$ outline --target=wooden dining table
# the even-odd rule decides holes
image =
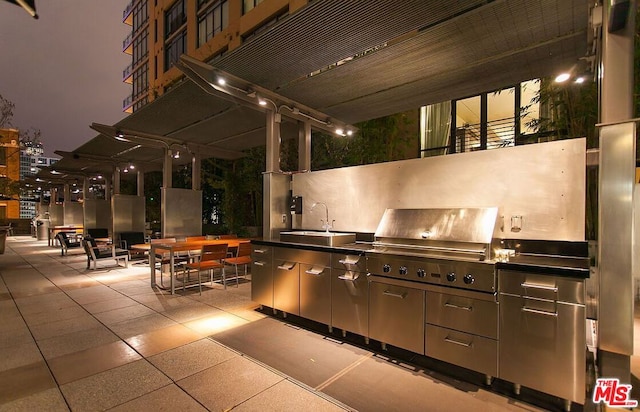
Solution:
[[[148,245],[151,286],[170,290],[173,295],[175,292],[175,284],[174,280],[175,274],[175,257],[177,252],[200,251],[203,245],[222,244],[227,244],[229,248],[238,248],[239,244],[243,242],[250,242],[250,239],[238,238],[233,239],[201,240],[188,242],[184,241],[146,244],[144,245]],[[169,288],[157,284],[155,268],[156,260],[156,255],[160,255],[169,253],[169,258],[170,284]],[[134,245],[131,247],[137,246],[142,247],[142,245]]]

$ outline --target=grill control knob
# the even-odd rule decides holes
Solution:
[[[453,272],[451,272],[447,274],[446,277],[449,282],[454,282],[456,279],[456,274]]]
[[[466,274],[463,279],[464,283],[468,285],[473,284],[475,280],[475,278],[470,274]]]
[[[399,267],[399,274],[402,275],[407,275],[408,271],[407,267],[406,266],[403,266]]]
[[[418,269],[417,272],[417,276],[420,278],[424,278],[426,275],[426,271],[423,269]]]
[[[388,264],[384,264],[382,268],[384,273],[389,273],[391,270],[391,266]]]

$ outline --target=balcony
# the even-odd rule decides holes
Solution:
[[[133,25],[133,6],[134,0],[133,0],[128,4],[123,12],[123,23],[128,25],[131,26]]]
[[[134,112],[133,111],[133,96],[131,95],[127,96],[123,101],[123,112],[130,113]]]
[[[128,84],[132,84],[133,82],[133,63],[127,66],[123,71],[123,82]]]
[[[123,52],[127,54],[132,55],[133,43],[133,33],[130,33],[123,42]]]

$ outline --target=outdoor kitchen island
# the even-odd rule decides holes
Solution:
[[[284,237],[287,241],[253,241],[252,300],[284,316],[295,315],[327,326],[325,334],[346,337],[348,332],[360,336],[360,341],[385,353],[406,353],[405,360],[417,354],[483,374],[485,385],[491,385],[495,378],[513,384],[513,395],[519,395],[521,386],[557,397],[559,407],[570,411],[572,402],[581,405],[585,402],[586,347],[585,336],[585,278],[589,276],[586,242],[507,241],[500,244],[490,238],[494,227],[485,227],[488,240],[477,237],[477,231],[468,239],[432,239],[425,241],[424,233],[412,233],[410,228],[402,235],[402,220],[415,225],[416,217],[433,221],[432,228],[442,222],[443,210],[391,210],[386,212],[372,242],[355,242],[330,246],[304,243],[304,239]],[[446,209],[447,224],[457,220],[462,228],[472,227],[469,222],[495,220],[496,209]],[[507,262],[496,262],[489,247],[501,246],[519,253]],[[549,256],[546,252],[574,254],[569,257]],[[555,250],[545,250],[550,244]]]

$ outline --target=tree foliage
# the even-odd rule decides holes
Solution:
[[[5,99],[0,93],[0,128],[7,128],[12,126],[13,115],[13,111],[15,107],[15,104],[7,99]]]

